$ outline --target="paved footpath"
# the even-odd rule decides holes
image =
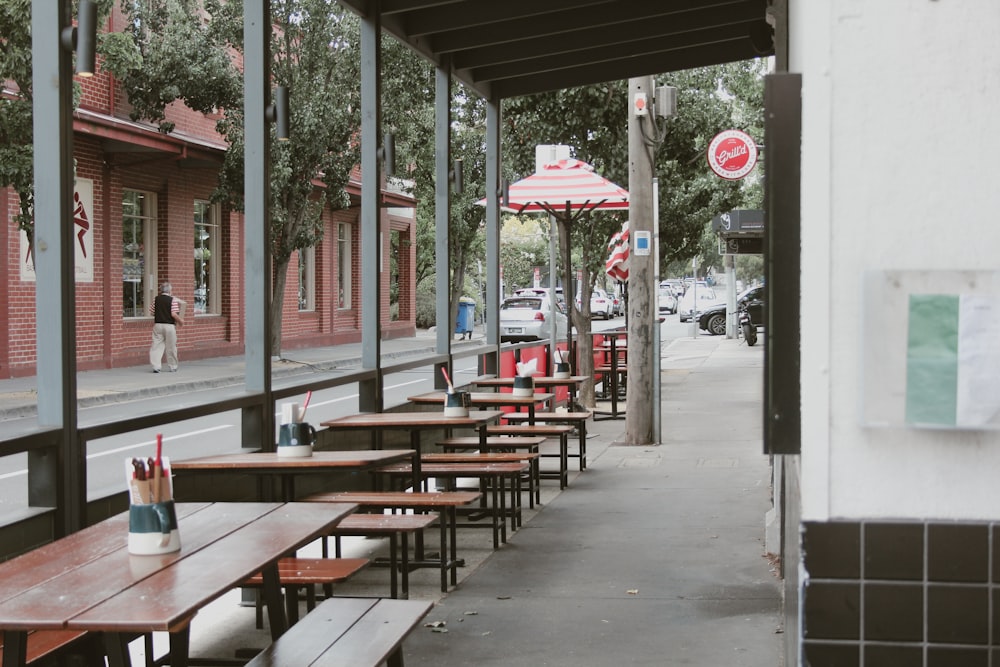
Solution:
[[[662,400],[665,442],[658,446],[619,445],[625,422],[595,422],[589,445],[592,463],[512,537],[510,542],[490,557],[440,601],[427,620],[445,622],[443,628],[423,629],[405,642],[408,667],[462,667],[473,665],[599,667],[622,665],[725,667],[774,667],[782,662],[780,582],[764,549],[764,517],[770,506],[770,467],[760,442],[763,347],[748,348],[739,341],[703,337],[676,340],[664,351]]]

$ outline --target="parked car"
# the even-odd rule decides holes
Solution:
[[[760,327],[764,325],[764,299],[765,293],[763,285],[747,289],[737,297],[737,309],[741,303],[746,305],[754,326]],[[699,317],[699,327],[713,335],[724,335],[726,331],[726,304],[722,303],[705,309]]]
[[[614,294],[608,294],[612,300],[613,304],[613,315],[616,317],[624,315],[625,305],[624,295]]]
[[[683,297],[680,300],[678,308],[680,322],[686,322],[699,316],[701,312],[720,303],[725,304],[725,300],[719,297],[713,288],[703,284],[689,286]]]
[[[612,299],[603,289],[594,287],[591,294],[590,307],[591,317],[600,317],[606,320],[614,316],[614,307]],[[577,294],[575,301],[577,309],[582,309],[580,295]]]
[[[499,315],[501,342],[518,342],[551,338],[552,326],[552,315],[551,300],[547,294],[541,295],[526,294],[509,297],[501,303]],[[567,329],[567,318],[564,306],[557,300],[555,320],[557,337],[565,337]]]
[[[661,286],[658,291],[658,310],[660,314],[673,314],[677,313],[678,307],[678,299],[674,292],[672,287],[668,286]]]
[[[514,296],[549,296],[551,293],[551,288],[539,287],[531,287],[527,288],[520,288],[514,291]],[[564,299],[562,287],[555,287],[556,300],[563,305],[564,310],[566,305]]]

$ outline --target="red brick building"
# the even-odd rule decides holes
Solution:
[[[216,117],[194,112],[177,103],[168,109],[167,119],[177,124],[174,132],[164,135],[151,124],[134,122],[128,119],[129,105],[115,79],[103,71],[89,79],[80,79],[84,92],[73,122],[77,181],[75,214],[77,366],[81,370],[147,364],[152,325],[147,309],[162,282],[171,282],[174,295],[187,303],[187,324],[178,331],[180,360],[242,354],[244,344],[242,215],[209,202],[226,145],[215,131]],[[295,254],[290,265],[284,301],[282,349],[333,345],[361,340],[360,227],[360,174],[355,170],[349,189],[354,206],[347,210],[324,212],[324,239],[318,246]],[[0,245],[7,253],[0,283],[0,378],[31,375],[35,373],[35,297],[33,269],[25,236],[17,230],[18,197],[12,190],[0,187]],[[397,337],[415,334],[415,202],[405,194],[384,190],[380,240],[386,263],[381,290],[383,337]]]

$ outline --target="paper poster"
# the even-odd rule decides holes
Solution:
[[[908,424],[961,428],[981,428],[1000,424],[1000,384],[997,380],[1000,363],[1000,301],[994,296],[945,294],[912,294],[909,299],[906,365],[906,395],[905,420]]]
[[[73,224],[71,241],[75,250],[75,282],[93,282],[94,276],[93,250],[94,246],[93,211],[93,183],[92,179],[77,178],[75,182],[73,209]],[[35,272],[29,249],[27,234],[23,230],[20,234],[20,279],[24,281],[35,281]]]

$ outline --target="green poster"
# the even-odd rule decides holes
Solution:
[[[960,297],[956,295],[919,294],[910,296],[906,366],[906,404],[905,421],[910,424],[929,424],[951,426],[956,425],[959,333],[959,309]]]

